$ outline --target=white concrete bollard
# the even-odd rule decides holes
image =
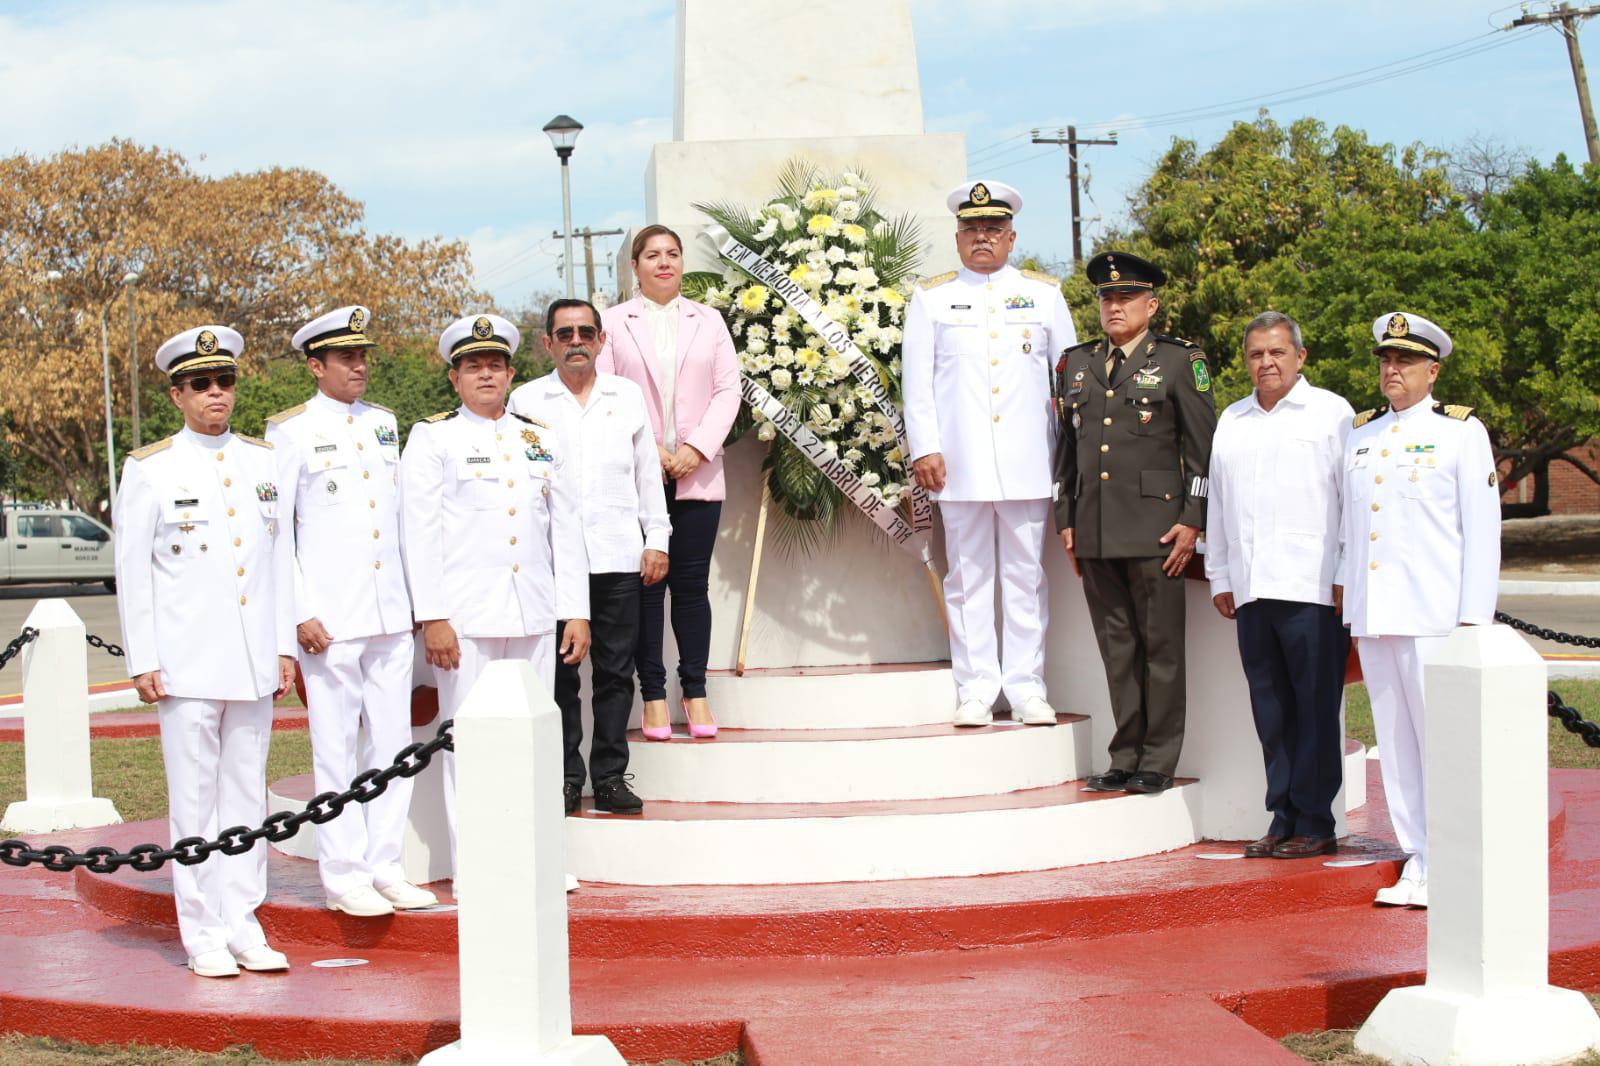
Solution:
[[[38,601],[23,626],[38,629],[39,635],[22,650],[25,781],[27,799],[9,804],[0,823],[9,831],[27,833],[41,833],[118,824],[123,820],[109,800],[92,796],[88,700],[86,628],[81,620],[63,598]]]
[[[1458,628],[1425,667],[1429,862],[1428,965],[1425,985],[1389,991],[1357,1035],[1356,1048],[1391,1062],[1501,1066],[1566,1062],[1600,1043],[1600,1019],[1581,993],[1549,986],[1547,673],[1543,659],[1508,626]]]
[[[487,665],[453,722],[457,788],[457,882],[463,901],[459,913],[461,1040],[426,1054],[420,1062],[434,1066],[526,1064],[541,1066],[623,1066],[624,1060],[606,1037],[572,1035],[565,874],[565,817],[562,807],[562,739],[558,708],[531,663],[503,660]]]

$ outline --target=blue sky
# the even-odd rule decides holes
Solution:
[[[136,3],[13,0],[0,8],[0,151],[42,154],[119,136],[179,150],[205,173],[294,164],[319,169],[367,206],[367,228],[415,237],[438,235],[470,241],[480,284],[509,305],[558,286],[559,171],[541,125],[561,111],[586,124],[573,163],[575,225],[610,228],[643,222],[643,176],[651,145],[672,136],[674,0],[563,4],[510,0],[447,3],[392,0],[141,0]],[[1028,145],[1027,129],[1078,123],[1081,136],[1117,128],[1119,147],[1083,149],[1092,193],[1083,213],[1111,221],[1175,135],[1209,144],[1235,120],[1253,115],[1252,98],[1414,57],[1418,65],[1442,56],[1433,50],[1477,38],[1486,51],[1405,76],[1271,107],[1281,122],[1304,115],[1363,128],[1377,141],[1453,146],[1475,136],[1522,148],[1539,159],[1585,156],[1570,69],[1555,30],[1489,34],[1518,13],[1494,0],[1341,0],[1147,0],[1136,7],[1081,0],[912,0],[927,130],[966,134],[971,174],[1012,182],[1028,197],[1019,247],[1062,261],[1069,257],[1064,152]],[[1151,125],[1140,119],[1244,99],[1227,115],[1178,115]],[[1600,64],[1600,31],[1583,34],[1591,65]]]

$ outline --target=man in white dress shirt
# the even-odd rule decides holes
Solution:
[[[1237,637],[1267,777],[1266,807],[1273,817],[1266,835],[1244,847],[1246,857],[1303,858],[1335,851],[1333,803],[1342,782],[1340,708],[1349,638],[1333,602],[1333,584],[1340,546],[1342,460],[1354,410],[1341,396],[1310,384],[1301,372],[1307,357],[1298,323],[1277,311],[1257,315],[1244,330],[1244,354],[1254,391],[1228,407],[1219,418],[1210,456],[1205,567],[1217,611],[1237,623]]]
[[[550,375],[515,389],[508,410],[554,427],[574,474],[589,572],[593,731],[588,773],[593,786],[595,810],[616,814],[640,814],[643,803],[627,784],[628,748],[627,727],[633,701],[633,682],[642,585],[656,584],[666,576],[671,525],[667,512],[660,459],[641,388],[627,378],[595,372],[595,360],[605,339],[599,312],[586,300],[564,299],[553,302],[547,312],[543,344],[557,367]],[[577,812],[587,771],[582,756],[581,682],[577,664],[556,663],[555,696],[562,713],[564,749],[564,802],[567,813]]]
[[[170,398],[184,416],[180,433],[129,454],[115,506],[117,596],[129,672],[143,701],[158,705],[172,840],[214,837],[233,826],[257,827],[267,815],[265,773],[274,701],[293,685],[294,630],[291,540],[280,509],[277,471],[269,443],[229,432],[242,336],[225,326],[213,325],[187,330],[160,345],[155,366],[171,378]],[[289,968],[286,956],[270,948],[254,913],[266,896],[268,846],[260,841],[243,855],[214,854],[198,865],[170,865],[178,924],[190,971],[209,978]]]
[[[1435,403],[1431,389],[1454,345],[1445,330],[1416,314],[1400,312],[1379,316],[1372,326],[1381,387],[1388,404],[1356,415],[1345,449],[1342,551],[1336,596],[1342,595],[1343,617],[1354,637],[1371,703],[1386,798],[1399,845],[1410,855],[1396,884],[1378,891],[1376,903],[1427,907],[1427,823],[1425,803],[1424,663],[1458,625],[1492,625],[1497,595],[1500,557],[1500,491],[1492,449],[1485,429],[1467,407]]]
[[[947,576],[944,582],[953,668],[957,689],[956,725],[987,726],[996,697],[1004,690],[1015,718],[1030,725],[1054,725],[1057,716],[1047,701],[1042,675],[1048,591],[1042,559],[1052,496],[1053,413],[1050,382],[1052,356],[1075,343],[1075,330],[1056,278],[1007,265],[1016,240],[1011,218],[1022,208],[1021,194],[1004,183],[979,181],[960,185],[946,199],[957,220],[955,239],[963,269],[923,280],[912,297],[903,334],[903,397],[913,476],[939,503],[946,540]],[[996,642],[995,585],[998,575],[1003,623],[1003,662]]]
[[[413,426],[401,459],[402,542],[416,620],[420,622],[427,662],[433,666],[442,717],[453,719],[486,663],[502,659],[529,660],[553,692],[555,655],[575,665],[589,648],[587,567],[571,469],[566,468],[553,428],[507,410],[505,402],[512,376],[511,355],[521,342],[518,328],[497,314],[468,315],[445,329],[438,343],[441,356],[450,364],[449,379],[463,402],[459,408],[431,416]],[[444,792],[453,850],[455,835],[455,770],[453,754],[445,753]],[[557,644],[556,619],[570,620]]]
[[[316,792],[343,791],[360,772],[385,766],[411,741],[410,703],[413,648],[411,607],[400,553],[398,472],[399,440],[394,412],[362,400],[367,388],[370,312],[357,304],[326,313],[296,331],[291,345],[304,354],[319,391],[307,402],[267,418],[266,438],[276,446],[283,520],[293,522],[297,638],[306,690]],[[401,853],[412,790],[410,779],[397,778],[371,803],[349,806],[337,818],[316,828],[319,870],[330,908],[357,916],[377,916],[434,905],[436,896],[405,881]]]

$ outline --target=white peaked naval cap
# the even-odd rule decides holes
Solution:
[[[1392,312],[1378,317],[1373,323],[1372,330],[1375,343],[1373,355],[1387,348],[1420,353],[1440,362],[1453,351],[1453,343],[1448,333],[1430,320],[1408,312]]]
[[[991,217],[1008,218],[1021,211],[1023,198],[1017,189],[1002,182],[978,180],[965,182],[951,190],[947,196],[947,207],[958,219]]]
[[[158,370],[171,376],[209,369],[237,369],[237,357],[244,351],[244,340],[238,332],[225,326],[213,324],[189,329],[165,341],[155,353],[155,363]]]
[[[520,345],[520,331],[508,320],[496,314],[477,314],[460,318],[445,329],[440,338],[438,348],[441,357],[451,364],[463,356],[478,352],[499,352],[509,357]]]
[[[304,325],[292,336],[292,347],[307,355],[315,355],[327,349],[373,347],[376,343],[366,336],[366,330],[371,320],[371,311],[362,305],[349,305],[329,312]]]

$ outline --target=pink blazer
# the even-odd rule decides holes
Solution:
[[[680,296],[674,403],[675,423],[679,442],[691,445],[706,458],[692,474],[677,483],[677,499],[723,500],[726,494],[722,459],[723,443],[737,415],[741,401],[737,360],[731,335],[719,311]],[[642,295],[604,310],[601,319],[607,339],[596,360],[597,371],[623,376],[637,383],[645,393],[657,444],[663,441],[663,417],[654,344]]]

